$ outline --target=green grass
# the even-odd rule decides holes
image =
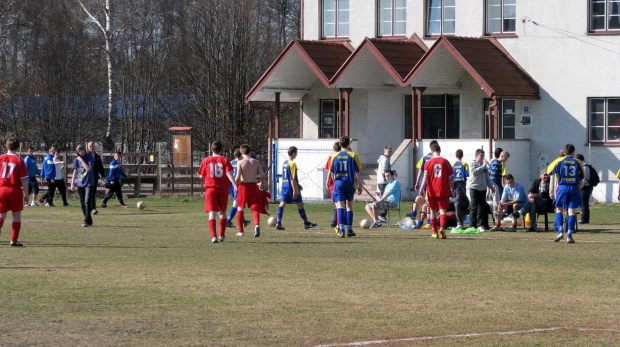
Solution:
[[[286,208],[283,223],[287,231],[278,231],[263,222],[261,238],[234,236],[236,230],[228,229],[225,243],[211,244],[201,198],[147,198],[145,211],[135,209],[136,199],[127,200],[131,208],[122,210],[114,200],[94,218],[94,227],[82,229],[80,208],[26,208],[23,214],[22,248],[9,247],[10,216],[5,224],[0,240],[0,345],[103,345],[307,346],[381,340],[388,346],[419,345],[554,345],[558,346],[617,345],[620,338],[620,239],[618,205],[599,205],[592,207],[592,224],[581,226],[574,245],[550,242],[554,233],[486,233],[478,235],[449,235],[447,240],[432,239],[428,230],[405,231],[395,228],[359,230],[356,238],[339,239],[328,225],[331,218],[331,205],[305,205],[310,220],[319,223],[319,230],[303,230],[294,205]],[[356,221],[366,217],[361,203],[355,204]],[[508,335],[498,333],[511,331],[524,332]],[[467,337],[457,335],[481,333]]]

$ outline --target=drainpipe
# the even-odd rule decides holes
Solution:
[[[340,88],[338,91],[338,114],[337,135],[338,139],[343,136],[342,126],[343,120],[343,111],[342,113],[343,105],[343,101],[342,103],[343,95],[343,90]]]
[[[489,130],[488,128],[489,138],[489,161],[493,159],[493,144],[494,132],[495,128],[493,120],[497,118],[496,116],[494,117],[492,113],[493,108],[497,108],[498,104],[498,101],[496,96],[492,96],[492,98],[493,102],[489,105],[488,110],[488,118],[489,116],[488,122]],[[497,114],[497,109],[496,112]]]
[[[412,164],[413,170],[412,168],[413,177],[417,177],[416,176],[417,150],[417,127],[418,125],[416,121],[417,103],[417,88],[412,88],[412,107],[411,112],[412,132],[411,136],[412,140],[413,159]],[[415,178],[413,178],[413,182],[411,190],[415,189],[414,188],[415,182]]]
[[[347,136],[351,139],[350,128],[350,95],[352,91],[352,88],[346,88],[345,90],[344,88],[345,95],[344,93],[345,99],[345,136]]]
[[[269,143],[268,148],[269,146],[268,153],[268,165],[272,163],[273,157],[273,145],[272,147],[273,139],[273,124],[274,112],[273,108],[269,107],[261,106],[253,106],[252,103],[249,103],[249,107],[251,110],[264,111],[269,111],[269,117],[268,126],[269,130],[268,133]],[[272,170],[269,170],[268,175],[268,180],[269,188],[271,188],[272,183],[272,173],[271,175]],[[266,190],[271,191],[271,189]]]

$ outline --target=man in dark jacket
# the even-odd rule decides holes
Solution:
[[[94,215],[98,213],[96,206],[96,190],[98,182],[101,177],[105,177],[105,170],[103,165],[102,160],[98,153],[96,153],[95,148],[95,143],[91,141],[88,143],[87,148],[88,152],[95,158],[94,165],[94,186],[93,190],[94,192],[91,196],[91,205],[93,208],[91,213]]]
[[[513,216],[516,218],[525,213],[529,212],[530,214],[531,225],[528,231],[536,231],[536,215],[537,211],[544,213],[554,210],[554,202],[550,197],[550,178],[545,168],[540,173],[540,178],[533,181],[530,189],[528,192],[528,198],[526,202],[520,210],[513,213]]]
[[[470,203],[465,190],[464,186],[455,181],[453,185],[452,191],[452,195],[450,198],[451,205],[454,205],[454,209],[457,222],[456,229],[463,229],[465,215],[468,213]]]

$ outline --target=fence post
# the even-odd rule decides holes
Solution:
[[[162,148],[161,143],[160,141],[157,145],[157,188],[160,194],[161,194],[162,177],[161,160],[161,156]]]
[[[139,153],[138,153],[136,157],[137,161],[137,175],[136,182],[134,186],[134,197],[138,198],[140,197],[141,187],[141,167],[140,169],[141,161],[141,157]]]

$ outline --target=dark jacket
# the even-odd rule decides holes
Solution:
[[[537,194],[542,193],[542,198],[545,199],[549,199],[550,195],[549,196],[550,183],[547,183],[546,191],[540,192],[542,180],[539,178],[533,181],[529,191],[527,192],[530,193]]]
[[[103,165],[102,160],[98,153],[94,153],[95,162],[94,163],[94,179],[96,183],[101,177],[105,177],[106,176],[104,167]]]
[[[457,202],[465,205],[469,205],[469,200],[466,193],[465,189],[462,185],[458,184],[453,185],[452,193],[452,197],[451,201],[455,203]]]

